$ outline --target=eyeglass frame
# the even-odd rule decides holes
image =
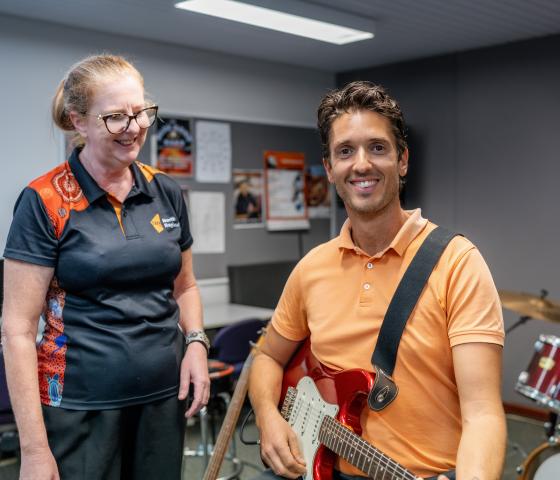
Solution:
[[[122,112],[114,112],[103,114],[86,114],[95,117],[99,120],[102,120],[108,132],[113,135],[117,135],[126,132],[130,126],[132,119],[135,120],[139,128],[143,129],[147,129],[151,127],[155,122],[157,118],[158,109],[158,105],[151,105],[140,110],[132,115]],[[107,119],[111,116],[116,114],[127,116],[128,120],[125,128],[118,132],[111,132],[107,124]],[[147,127],[141,127],[138,123],[137,116],[144,112],[151,109],[155,109],[154,121]]]

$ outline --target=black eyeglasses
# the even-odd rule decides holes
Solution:
[[[94,115],[92,115],[103,121],[109,133],[114,134],[119,134],[125,132],[129,127],[133,118],[141,129],[148,129],[155,121],[157,117],[158,105],[153,106],[147,107],[132,115],[129,115],[125,113],[113,113]]]

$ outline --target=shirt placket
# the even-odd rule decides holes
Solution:
[[[360,288],[360,304],[369,304],[373,302],[374,290],[374,272],[375,266],[372,258],[365,257],[363,260],[363,271],[361,283]]]

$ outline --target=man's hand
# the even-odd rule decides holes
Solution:
[[[271,411],[263,422],[259,422],[261,451],[261,455],[265,463],[273,470],[275,474],[285,477],[294,479],[301,476],[306,473],[306,465],[302,454],[300,451],[298,439],[295,433],[288,424],[277,411]]]

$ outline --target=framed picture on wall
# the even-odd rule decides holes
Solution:
[[[234,228],[263,227],[263,174],[262,170],[251,170],[233,169],[233,187],[234,185],[232,204],[233,204]]]

